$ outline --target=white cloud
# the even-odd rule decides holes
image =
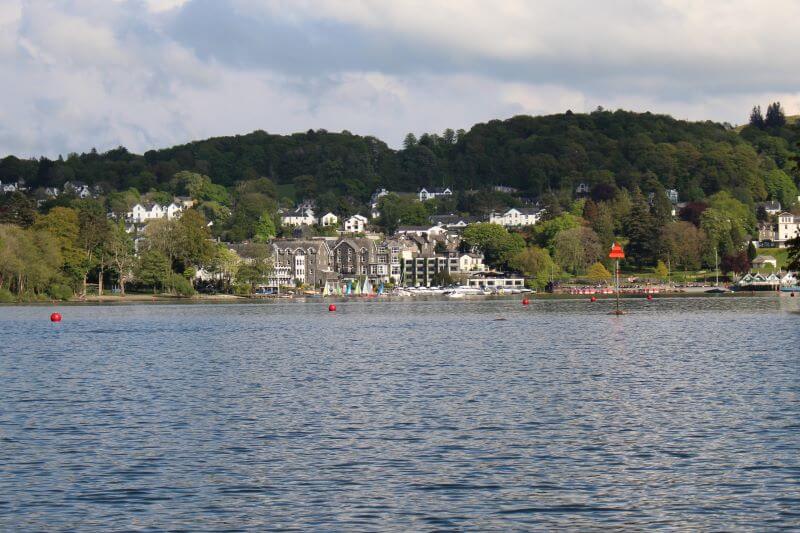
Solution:
[[[680,118],[743,122],[751,106],[779,99],[791,114],[800,110],[800,73],[793,53],[800,41],[793,24],[800,14],[800,4],[780,0],[767,5],[743,0],[698,3],[685,0],[595,2],[509,0],[491,5],[479,0],[385,2],[362,0],[214,0],[43,0],[39,2],[8,1],[0,4],[0,76],[13,82],[0,85],[0,152],[28,156],[110,148],[120,144],[139,151],[208,136],[241,133],[257,129],[280,133],[320,128],[376,135],[397,147],[406,132],[439,131],[521,113],[535,114],[591,110],[598,106],[671,113]]]

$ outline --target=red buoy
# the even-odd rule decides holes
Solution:
[[[62,319],[62,315],[59,313],[55,312],[50,315],[50,318],[51,322],[60,322]]]
[[[653,298],[652,294],[648,294],[647,297],[646,297],[648,301],[654,300],[653,299]]]
[[[336,311],[336,305],[334,304],[330,304],[328,308],[329,313],[330,312],[332,312]]]
[[[795,293],[793,292],[791,292],[790,295],[791,297],[795,297]]]
[[[525,298],[522,301],[522,305],[526,306],[530,304],[529,299]]]
[[[590,301],[591,302],[596,302],[597,300],[598,299],[594,296],[591,296]]]

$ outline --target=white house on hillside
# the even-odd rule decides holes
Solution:
[[[380,198],[389,194],[388,190],[384,188],[380,188],[373,193],[370,200],[370,215],[373,219],[380,217],[379,204]]]
[[[351,233],[364,233],[368,222],[368,220],[364,215],[357,214],[350,217],[344,221],[344,231]]]
[[[511,208],[503,213],[492,212],[489,217],[489,222],[507,227],[532,226],[539,222],[544,214],[544,210],[537,208]]]
[[[65,192],[73,194],[79,198],[84,199],[88,198],[92,196],[92,192],[88,184],[84,182],[80,181],[66,181],[63,188]]]
[[[290,212],[281,216],[281,224],[288,226],[301,226],[305,225],[310,226],[318,223],[318,219],[314,215],[313,209],[305,206],[301,206]]]
[[[337,216],[331,212],[326,213],[320,220],[321,226],[325,227],[336,226],[339,220]]]
[[[451,188],[421,188],[418,194],[420,201],[425,201],[441,197],[448,197],[453,195]]]

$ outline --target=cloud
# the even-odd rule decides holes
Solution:
[[[0,152],[31,156],[110,148],[123,144],[135,152],[209,136],[241,133],[258,129],[281,133],[317,128],[376,135],[398,147],[406,132],[439,131],[515,114],[591,110],[598,106],[670,113],[682,118],[743,122],[751,106],[779,99],[791,114],[800,110],[800,71],[794,58],[800,39],[793,26],[800,13],[800,3],[780,0],[766,5],[744,0],[697,2],[685,0],[591,2],[574,0],[532,2],[509,0],[491,5],[479,0],[386,2],[362,0],[44,0],[36,2],[8,1],[0,5],[0,75],[11,82],[0,85]]]

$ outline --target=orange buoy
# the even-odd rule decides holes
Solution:
[[[337,309],[335,304],[331,304],[328,306],[328,310],[329,312],[333,312]]]
[[[55,312],[50,315],[50,318],[51,322],[60,322],[62,319],[62,315],[59,313]]]
[[[590,301],[591,302],[596,302],[597,300],[596,296],[591,296]]]
[[[522,305],[526,306],[530,304],[529,299],[525,298],[522,301]]]

